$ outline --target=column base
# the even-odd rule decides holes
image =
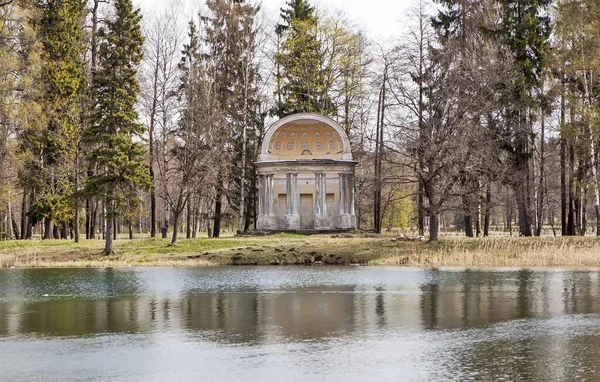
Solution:
[[[289,214],[284,216],[284,225],[285,229],[290,230],[296,230],[300,229],[300,218],[298,214]]]
[[[351,215],[347,214],[344,214],[339,217],[340,219],[340,224],[339,228],[342,229],[349,229],[354,228],[353,224],[352,223],[352,219]]]
[[[257,229],[260,230],[275,230],[279,228],[277,224],[276,216],[274,215],[260,215],[257,219]]]
[[[327,230],[331,229],[331,220],[328,215],[323,216],[319,214],[316,214],[314,220],[314,228],[317,229],[323,230]]]

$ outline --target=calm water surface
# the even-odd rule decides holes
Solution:
[[[100,269],[46,270],[0,270],[0,380],[186,380],[255,381],[273,380],[298,381],[433,380],[597,380],[600,375],[600,271],[518,270],[426,270],[402,268],[316,267],[226,267],[220,268]]]

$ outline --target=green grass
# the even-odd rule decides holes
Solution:
[[[202,238],[179,241],[176,247],[169,247],[169,239],[137,239],[132,241],[125,239],[115,240],[115,253],[110,256],[102,256],[103,240],[84,240],[79,243],[58,240],[42,241],[14,241],[0,242],[0,267],[57,267],[156,266],[255,265],[331,264],[395,265],[429,267],[449,266],[466,267],[492,267],[515,266],[519,267],[572,266],[594,267],[600,265],[600,239],[589,237],[549,238],[518,238],[510,237],[483,239],[445,238],[435,243],[412,241],[392,241],[392,236],[383,236],[374,239],[355,234],[353,238],[333,238],[329,235],[278,234],[271,236],[243,237],[228,237],[217,239]]]

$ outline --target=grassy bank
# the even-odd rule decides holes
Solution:
[[[436,243],[405,241],[393,241],[392,237],[366,238],[358,234],[351,237],[334,238],[330,235],[318,235],[310,236],[282,234],[265,237],[236,237],[216,239],[199,239],[183,240],[175,247],[168,247],[168,240],[158,239],[116,240],[115,245],[116,253],[107,257],[102,255],[103,241],[83,241],[77,244],[66,241],[20,241],[0,242],[0,267],[93,267],[243,265],[357,264],[366,265],[392,265],[430,267],[585,267],[600,266],[600,239],[588,237],[555,238],[551,237],[535,238],[499,238],[481,239],[445,238]]]

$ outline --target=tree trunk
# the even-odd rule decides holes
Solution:
[[[210,217],[207,217],[206,221],[207,227],[207,234],[208,238],[212,238],[213,236],[212,226],[211,223],[212,221]]]
[[[90,212],[89,233],[89,239],[92,240],[96,239],[96,223],[98,212],[98,202],[96,199],[92,199],[90,208],[91,208]]]
[[[424,189],[423,184],[421,180],[419,180],[418,187],[417,203],[418,213],[418,221],[417,223],[419,236],[424,236],[425,228],[425,222],[424,199],[424,195],[423,197]]]
[[[561,232],[562,236],[567,236],[568,234],[567,220],[568,212],[567,165],[566,156],[567,148],[567,144],[565,136],[565,102],[564,87],[561,92],[560,111],[560,157],[561,179]]]
[[[580,199],[581,213],[581,236],[585,236],[587,232],[587,213],[586,202],[588,199],[588,185],[586,184],[582,192],[583,197]]]
[[[33,227],[32,220],[28,215],[26,218],[26,238],[27,240],[31,240],[33,236]],[[31,194],[29,200],[28,207],[27,211],[29,211],[29,207],[31,204],[35,199],[35,189],[31,189]]]
[[[48,240],[51,239],[51,232],[52,228],[51,219],[49,218],[45,218],[44,221],[44,233],[43,238],[44,240]]]
[[[491,210],[491,185],[488,181],[486,188],[486,200],[485,211],[484,224],[483,237],[489,237],[490,220]]]
[[[170,242],[169,246],[174,246],[177,244],[178,234],[178,225],[181,212],[179,211],[175,211],[174,209],[173,214],[173,230],[171,242]]]
[[[435,213],[432,213],[429,218],[429,227],[430,233],[429,242],[433,242],[438,240],[439,232],[439,215]]]
[[[86,197],[85,204],[85,236],[88,241],[91,237],[90,236],[91,212],[90,199]]]
[[[190,239],[191,237],[191,232],[192,226],[191,228],[192,210],[191,202],[192,204],[192,200],[191,196],[188,200],[186,208],[186,239]]]
[[[255,217],[254,210],[255,212],[254,203],[254,190],[251,186],[249,196],[246,201],[246,215],[244,225],[244,232],[247,232],[250,228],[250,226]],[[256,177],[252,176],[252,182],[254,182]]]
[[[542,233],[544,216],[544,185],[545,163],[545,118],[544,111],[542,111],[541,116],[540,148],[540,156],[539,181],[538,186],[537,223],[535,235],[539,237]]]
[[[471,217],[470,213],[466,212],[464,216],[465,231],[465,235],[468,237],[474,237],[472,222],[472,215]]]
[[[572,236],[576,235],[576,215],[577,207],[575,183],[575,152],[572,144],[569,148],[569,175],[568,182],[569,192],[567,224],[567,235]]]
[[[60,239],[60,235],[59,228],[56,224],[53,224],[52,231],[52,235],[53,239],[57,240]]]
[[[222,209],[223,187],[223,182],[220,174],[218,178],[217,193],[215,203],[215,209],[214,222],[212,238],[219,238],[220,234],[221,218]]]
[[[197,235],[197,231],[199,230],[199,207],[200,201],[198,197],[197,196],[195,201],[193,211],[193,221],[192,238],[195,239]]]
[[[466,237],[474,237],[473,226],[472,216],[471,211],[471,203],[470,198],[466,195],[462,195],[462,204],[464,209],[463,213],[465,229],[465,233]],[[466,186],[466,183],[463,183],[463,186]]]
[[[246,173],[247,151],[247,125],[248,103],[248,83],[247,68],[247,63],[244,67],[244,108],[243,113],[242,158],[242,170],[240,182],[240,196],[239,211],[238,232],[242,233],[244,226],[245,204],[246,188],[245,190],[246,180]]]
[[[425,97],[424,72],[427,70],[425,60],[425,54],[429,47],[425,42],[427,38],[423,32],[425,27],[424,26],[423,17],[419,17],[420,30],[418,48],[419,54],[418,77],[418,86],[419,98],[418,109],[419,145],[418,157],[419,163],[419,170],[422,174],[425,169],[423,147],[423,143],[426,142],[426,136],[424,120],[424,115],[426,111],[426,107],[424,101]],[[425,190],[423,180],[419,177],[417,201],[418,215],[418,228],[419,236],[424,236],[425,228],[425,203],[424,192]]]
[[[569,202],[567,185],[566,152],[566,144],[563,137],[561,137],[560,142],[560,155],[561,177],[561,232],[562,236],[567,236],[568,234],[567,215],[568,217],[568,202]]]
[[[20,225],[21,239],[26,239],[27,221],[27,190],[24,189],[23,192],[21,207]]]
[[[74,236],[74,241],[75,243],[79,243],[80,239],[79,226],[79,208],[80,207],[76,206],[75,211],[73,222]]]
[[[152,164],[150,167],[150,175],[152,184],[150,190],[150,203],[151,207],[150,222],[150,236],[155,239],[156,235],[156,194],[154,184],[154,172]]]
[[[374,194],[373,221],[374,233],[381,233],[381,228],[380,224],[381,220],[381,177],[379,163],[379,158],[381,150],[381,145],[380,128],[382,108],[383,98],[383,91],[384,86],[383,82],[379,95],[376,126],[376,132],[374,174],[375,178],[374,181],[375,185]]]
[[[510,197],[510,193],[508,189],[507,187],[506,208],[506,228],[509,232],[512,237],[512,221],[513,203],[512,199]]]
[[[167,238],[168,234],[168,230],[170,222],[169,223],[170,217],[170,212],[168,203],[167,203],[165,199],[164,205],[164,209],[165,217],[163,221],[163,224],[161,228],[161,236],[163,239]]]
[[[129,240],[133,240],[133,228],[132,219],[128,219],[128,230]]]
[[[530,121],[527,117],[527,109],[521,109],[519,112],[519,127],[514,139],[513,188],[515,196],[517,207],[519,230],[519,236],[532,237],[532,233],[531,192],[530,183],[531,161],[530,157],[531,151],[531,140],[532,134]]]
[[[9,211],[13,234],[14,235],[14,239],[19,240],[21,239],[21,235],[20,232],[19,227],[15,218],[15,216],[12,210],[12,207],[9,201]]]
[[[105,241],[105,246],[103,254],[106,256],[112,254],[113,250],[113,241],[112,228],[112,224],[106,224]],[[110,217],[106,217],[106,221],[110,221]]]
[[[101,211],[101,218],[99,222],[100,226],[100,231],[102,239],[106,240],[106,231],[108,222],[107,211],[107,207],[104,202],[102,202]]]
[[[520,236],[531,237],[532,233],[529,209],[527,205],[527,195],[526,185],[522,184],[516,186],[515,192],[517,205],[519,223],[519,230]]]
[[[575,226],[575,235],[580,235],[581,233],[582,211],[580,202],[582,193],[581,187],[577,187],[575,192],[574,203]]]
[[[478,200],[477,206],[476,223],[476,225],[475,223],[476,229],[475,236],[478,237],[482,236],[481,235],[481,204]]]

